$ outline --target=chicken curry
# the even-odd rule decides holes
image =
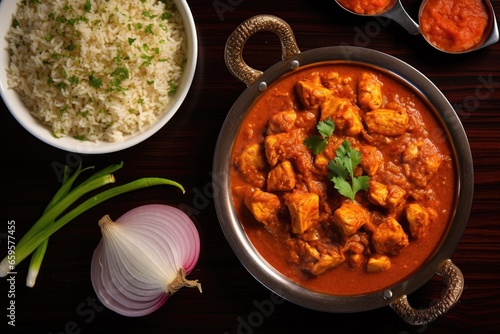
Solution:
[[[341,63],[327,63],[298,70],[281,78],[258,97],[244,118],[234,143],[231,155],[230,184],[235,211],[251,241],[263,258],[284,275],[301,285],[315,291],[339,295],[353,295],[373,292],[397,283],[408,277],[438,248],[454,209],[456,189],[454,160],[445,131],[425,101],[399,79],[370,67]],[[348,173],[332,177],[333,166],[343,160]],[[351,198],[341,191],[346,184],[354,190]],[[332,133],[326,135],[318,130],[328,124]],[[311,149],[310,142],[323,143],[319,150]]]

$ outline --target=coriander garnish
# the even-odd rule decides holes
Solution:
[[[319,122],[316,127],[320,135],[317,135],[309,137],[304,140],[304,144],[308,148],[312,150],[313,154],[317,155],[321,153],[327,146],[329,137],[331,137],[335,129],[335,125],[334,121],[330,118]]]
[[[345,140],[336,152],[337,155],[335,159],[330,161],[328,167],[330,173],[329,177],[340,194],[354,201],[356,193],[360,190],[364,190],[368,189],[370,177],[368,176],[364,176],[354,177],[354,170],[361,161],[361,153],[353,148],[348,140]],[[348,181],[349,178],[351,181],[351,185]]]

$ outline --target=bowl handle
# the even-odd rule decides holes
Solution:
[[[450,310],[458,301],[462,293],[464,286],[464,279],[462,273],[458,267],[453,264],[451,260],[448,259],[441,264],[437,270],[436,274],[443,277],[446,285],[447,286],[440,301],[428,308],[419,310],[415,309],[410,306],[406,295],[404,295],[397,300],[391,303],[390,306],[403,320],[412,325],[424,325],[430,323]]]
[[[270,15],[257,15],[246,20],[235,29],[229,37],[226,43],[224,55],[227,68],[235,77],[248,86],[263,74],[263,72],[255,69],[246,64],[243,58],[243,49],[247,41],[251,36],[260,31],[270,31],[278,35],[281,43],[282,53],[282,59],[286,59],[292,56],[300,53],[292,29],[285,21],[278,17]]]

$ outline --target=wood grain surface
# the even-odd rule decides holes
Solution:
[[[145,142],[124,151],[102,155],[79,155],[52,148],[35,138],[19,125],[2,102],[0,106],[0,163],[1,201],[0,256],[6,255],[7,221],[15,221],[17,240],[39,216],[58,187],[58,166],[66,163],[74,166],[81,160],[85,166],[103,167],[122,160],[125,168],[115,174],[119,184],[144,176],[158,176],[172,178],[183,184],[187,191],[183,196],[172,188],[152,188],[124,195],[102,204],[79,217],[52,237],[38,281],[34,288],[25,287],[27,262],[20,265],[15,276],[15,327],[8,325],[11,284],[4,279],[0,279],[1,332],[52,333],[103,333],[112,332],[141,333],[412,333],[491,333],[500,329],[500,72],[500,43],[471,54],[455,56],[438,53],[426,44],[421,36],[410,36],[396,23],[352,16],[341,10],[334,1],[316,0],[277,1],[261,0],[188,0],[196,23],[199,40],[198,66],[192,88],[181,108],[166,126]],[[230,248],[221,230],[214,208],[211,178],[213,154],[220,128],[230,108],[246,87],[227,71],[224,61],[224,45],[230,33],[244,20],[256,14],[272,14],[283,18],[293,29],[300,49],[304,51],[325,46],[354,45],[381,51],[401,59],[425,74],[444,94],[455,108],[468,136],[474,160],[474,200],[468,225],[451,259],[464,272],[465,288],[458,304],[447,314],[427,326],[411,326],[401,321],[389,307],[353,314],[326,313],[309,310],[278,298],[260,283],[243,267]],[[97,300],[90,281],[90,260],[101,235],[96,221],[106,213],[115,218],[136,206],[148,203],[163,203],[181,207],[190,213],[199,230],[202,242],[201,257],[190,278],[198,278],[204,287],[202,295],[193,289],[184,289],[175,294],[161,309],[148,316],[137,318],[122,317],[104,308]],[[264,70],[281,59],[277,36],[263,32],[252,37],[245,48],[244,57],[251,66]],[[409,297],[414,307],[425,308],[439,299],[444,286],[440,279],[433,279]],[[415,18],[421,1],[403,1],[409,13]],[[493,1],[494,9],[500,13],[500,1]]]

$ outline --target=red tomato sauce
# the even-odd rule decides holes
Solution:
[[[345,8],[359,14],[370,15],[377,14],[383,11],[389,4],[392,0],[339,0],[338,2]]]
[[[433,45],[439,49],[450,52],[459,52],[467,50],[475,46],[481,42],[485,30],[488,24],[488,14],[482,0],[429,0],[423,9],[420,18],[420,25],[421,31],[425,38]]]

